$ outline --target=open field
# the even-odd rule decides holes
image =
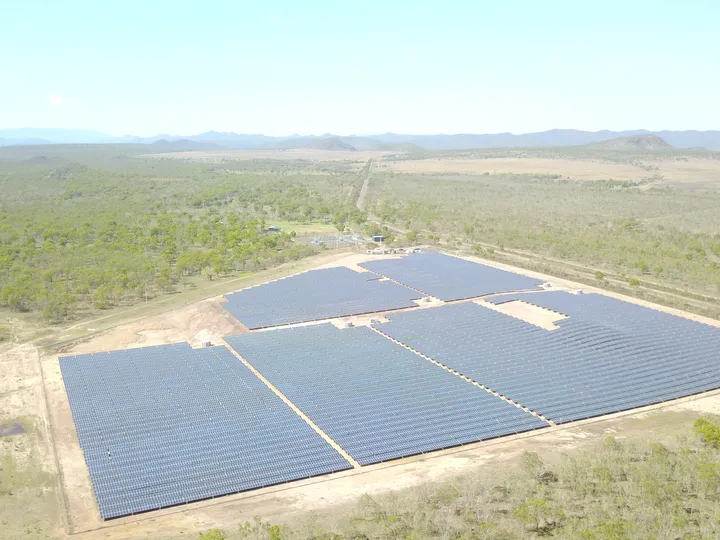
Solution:
[[[326,223],[296,223],[280,220],[276,220],[267,224],[280,227],[282,231],[294,232],[298,235],[313,235],[336,234],[338,231],[334,225]]]
[[[454,154],[422,159],[405,159],[382,162],[381,169],[410,174],[431,174],[496,175],[504,174],[544,176],[572,180],[603,180],[647,183],[656,186],[681,186],[685,188],[716,190],[720,188],[720,158],[710,158],[705,155],[681,154],[666,156],[649,153],[642,155],[628,155],[625,160],[621,160],[622,153],[617,153],[612,159],[592,154],[572,156],[552,155],[555,151],[548,151],[549,156],[537,150],[525,156],[499,156],[488,152],[477,155]]]
[[[315,161],[342,161],[346,160],[357,161],[366,161],[372,158],[379,158],[392,153],[390,152],[369,150],[360,151],[306,149],[289,149],[287,150],[230,150],[177,152],[157,154],[144,154],[139,157],[162,159],[181,160],[204,163],[222,163],[230,161],[255,160],[292,160]]]
[[[452,159],[443,159],[439,158],[424,160],[406,160],[389,163],[381,166],[392,171],[413,174],[435,174],[439,173],[458,174],[520,174],[553,175],[571,179],[584,180],[602,180],[606,179],[625,180],[640,180],[648,176],[647,171],[628,165],[612,163],[599,163],[579,161],[532,158],[525,159],[519,158]]]

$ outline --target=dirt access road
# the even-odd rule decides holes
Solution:
[[[373,158],[368,161],[368,171],[362,185],[358,198],[356,205],[360,211],[365,211],[365,201],[370,179],[375,165],[375,159]]]

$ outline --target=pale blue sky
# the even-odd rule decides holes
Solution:
[[[715,0],[629,0],[437,1],[199,1],[4,1],[0,14],[0,128],[51,127],[95,129],[116,135],[191,134],[209,130],[274,134],[403,132],[408,133],[452,133],[529,132],[553,128],[602,129],[720,129],[720,3]]]

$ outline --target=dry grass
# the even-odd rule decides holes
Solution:
[[[699,187],[720,188],[720,160],[716,160],[697,157],[677,159],[653,159],[652,155],[648,155],[644,160],[624,163],[585,159],[558,159],[535,157],[483,157],[455,158],[448,156],[429,159],[396,161],[383,163],[381,167],[392,171],[415,174],[453,174],[474,175],[491,174],[556,175],[560,177],[575,180],[604,180],[637,181],[652,178],[655,183],[677,184],[687,187]]]
[[[456,159],[439,158],[423,160],[406,160],[387,163],[389,169],[398,172],[421,174],[453,173],[460,174],[522,174],[557,175],[578,180],[599,180],[603,179],[628,180],[639,180],[648,176],[648,172],[628,164],[608,163],[574,160],[532,158],[494,158],[472,159]]]

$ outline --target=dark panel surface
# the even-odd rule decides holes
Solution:
[[[403,258],[372,261],[361,263],[360,266],[434,297],[447,301],[476,297],[495,293],[534,289],[543,282],[536,279],[439,253],[420,253],[410,255]]]
[[[414,299],[420,296],[417,292],[387,280],[380,281],[376,274],[357,272],[344,267],[310,271],[226,295],[227,301],[223,305],[225,309],[249,328],[254,329],[344,316],[378,312],[406,307],[415,306]]]
[[[275,484],[350,468],[349,464],[226,348],[218,347],[194,350],[187,344],[172,345],[60,358],[60,364],[79,439],[89,470],[101,516],[106,519]]]
[[[437,366],[366,327],[340,330],[329,324],[318,325],[234,336],[226,339],[227,343],[249,362],[360,464],[369,464],[544,427],[546,423]]]
[[[574,295],[564,292],[542,292],[494,298],[496,304],[517,298],[570,316],[556,323],[559,329],[548,331],[473,303],[468,303],[390,315],[391,322],[376,326],[383,332],[449,367],[558,423],[581,419],[657,403],[713,389],[720,388],[720,329],[711,326],[597,294]]]

